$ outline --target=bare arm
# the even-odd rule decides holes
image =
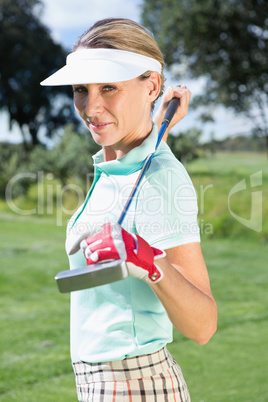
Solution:
[[[217,307],[210,288],[210,284],[207,270],[199,243],[191,243],[166,250],[166,257],[156,261],[156,264],[163,270],[164,276],[162,280],[151,286],[165,308],[170,319],[175,327],[185,336],[200,344],[206,344],[215,332],[217,327]]]
[[[173,88],[169,87],[163,96],[162,101],[159,108],[156,113],[153,120],[157,125],[159,131],[165,113],[167,109],[168,104],[173,97],[177,97],[180,98],[180,105],[177,110],[169,126],[164,135],[163,139],[166,143],[168,135],[171,128],[186,116],[188,112],[188,108],[191,96],[191,92],[183,85],[181,87],[177,87]]]

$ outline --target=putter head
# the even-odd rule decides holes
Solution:
[[[110,261],[110,262],[95,264],[76,269],[64,271],[59,272],[55,277],[59,291],[62,293],[66,293],[94,287],[118,281],[124,279],[128,277],[128,271],[127,266],[125,261],[121,260]]]

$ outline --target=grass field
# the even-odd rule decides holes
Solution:
[[[263,202],[262,229],[258,232],[244,226],[230,215],[227,204],[227,194],[234,185],[244,179],[249,183],[249,176],[262,170],[262,182],[258,189],[262,191],[263,201],[267,195],[268,164],[266,159],[250,155],[218,155],[208,160],[198,160],[188,166],[199,196],[201,222],[203,226],[202,246],[209,272],[213,293],[217,302],[219,314],[218,331],[206,346],[195,345],[174,330],[174,342],[168,347],[182,367],[192,398],[192,402],[245,402],[264,402],[268,400],[267,368],[268,364],[267,343],[268,314],[267,259],[267,206]],[[1,212],[0,247],[1,264],[0,277],[0,304],[1,324],[0,347],[0,401],[41,402],[51,401],[60,402],[76,401],[75,385],[69,354],[69,296],[58,293],[53,277],[56,273],[67,268],[67,259],[64,252],[65,226],[55,226],[55,216],[43,217],[36,216],[26,217],[8,213],[6,209]],[[249,218],[250,192],[245,191],[239,199],[234,199],[233,209],[241,216]],[[209,224],[213,233],[205,232]],[[203,189],[210,184],[204,197]]]

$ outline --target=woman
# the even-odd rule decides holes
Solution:
[[[197,220],[197,203],[191,180],[182,165],[177,161],[167,145],[162,141],[141,184],[138,194],[132,203],[121,228],[117,223],[118,219],[146,157],[155,149],[158,128],[168,103],[173,96],[180,97],[180,105],[171,123],[170,128],[187,113],[190,92],[184,87],[167,90],[155,120],[157,124],[152,124],[151,113],[155,101],[163,92],[163,57],[154,39],[144,28],[132,21],[124,19],[101,20],[81,36],[67,60],[67,65],[44,81],[43,85],[73,85],[75,109],[88,128],[93,138],[103,149],[94,156],[95,178],[85,202],[70,221],[67,233],[66,248],[68,254],[81,239],[81,248],[75,254],[69,255],[71,269],[103,261],[121,258],[127,261],[129,275],[127,279],[98,287],[71,293],[71,352],[79,401],[190,401],[189,393],[179,366],[170,355],[165,345],[172,341],[172,324],[184,335],[200,344],[206,344],[216,330],[217,310],[211,291],[206,266],[202,255]]]

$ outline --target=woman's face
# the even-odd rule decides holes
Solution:
[[[122,149],[150,132],[152,126],[151,119],[151,102],[155,99],[151,77],[144,80],[137,78],[127,81],[114,83],[73,85],[75,109],[89,129],[94,139],[99,145],[108,147],[109,146],[115,149]]]

